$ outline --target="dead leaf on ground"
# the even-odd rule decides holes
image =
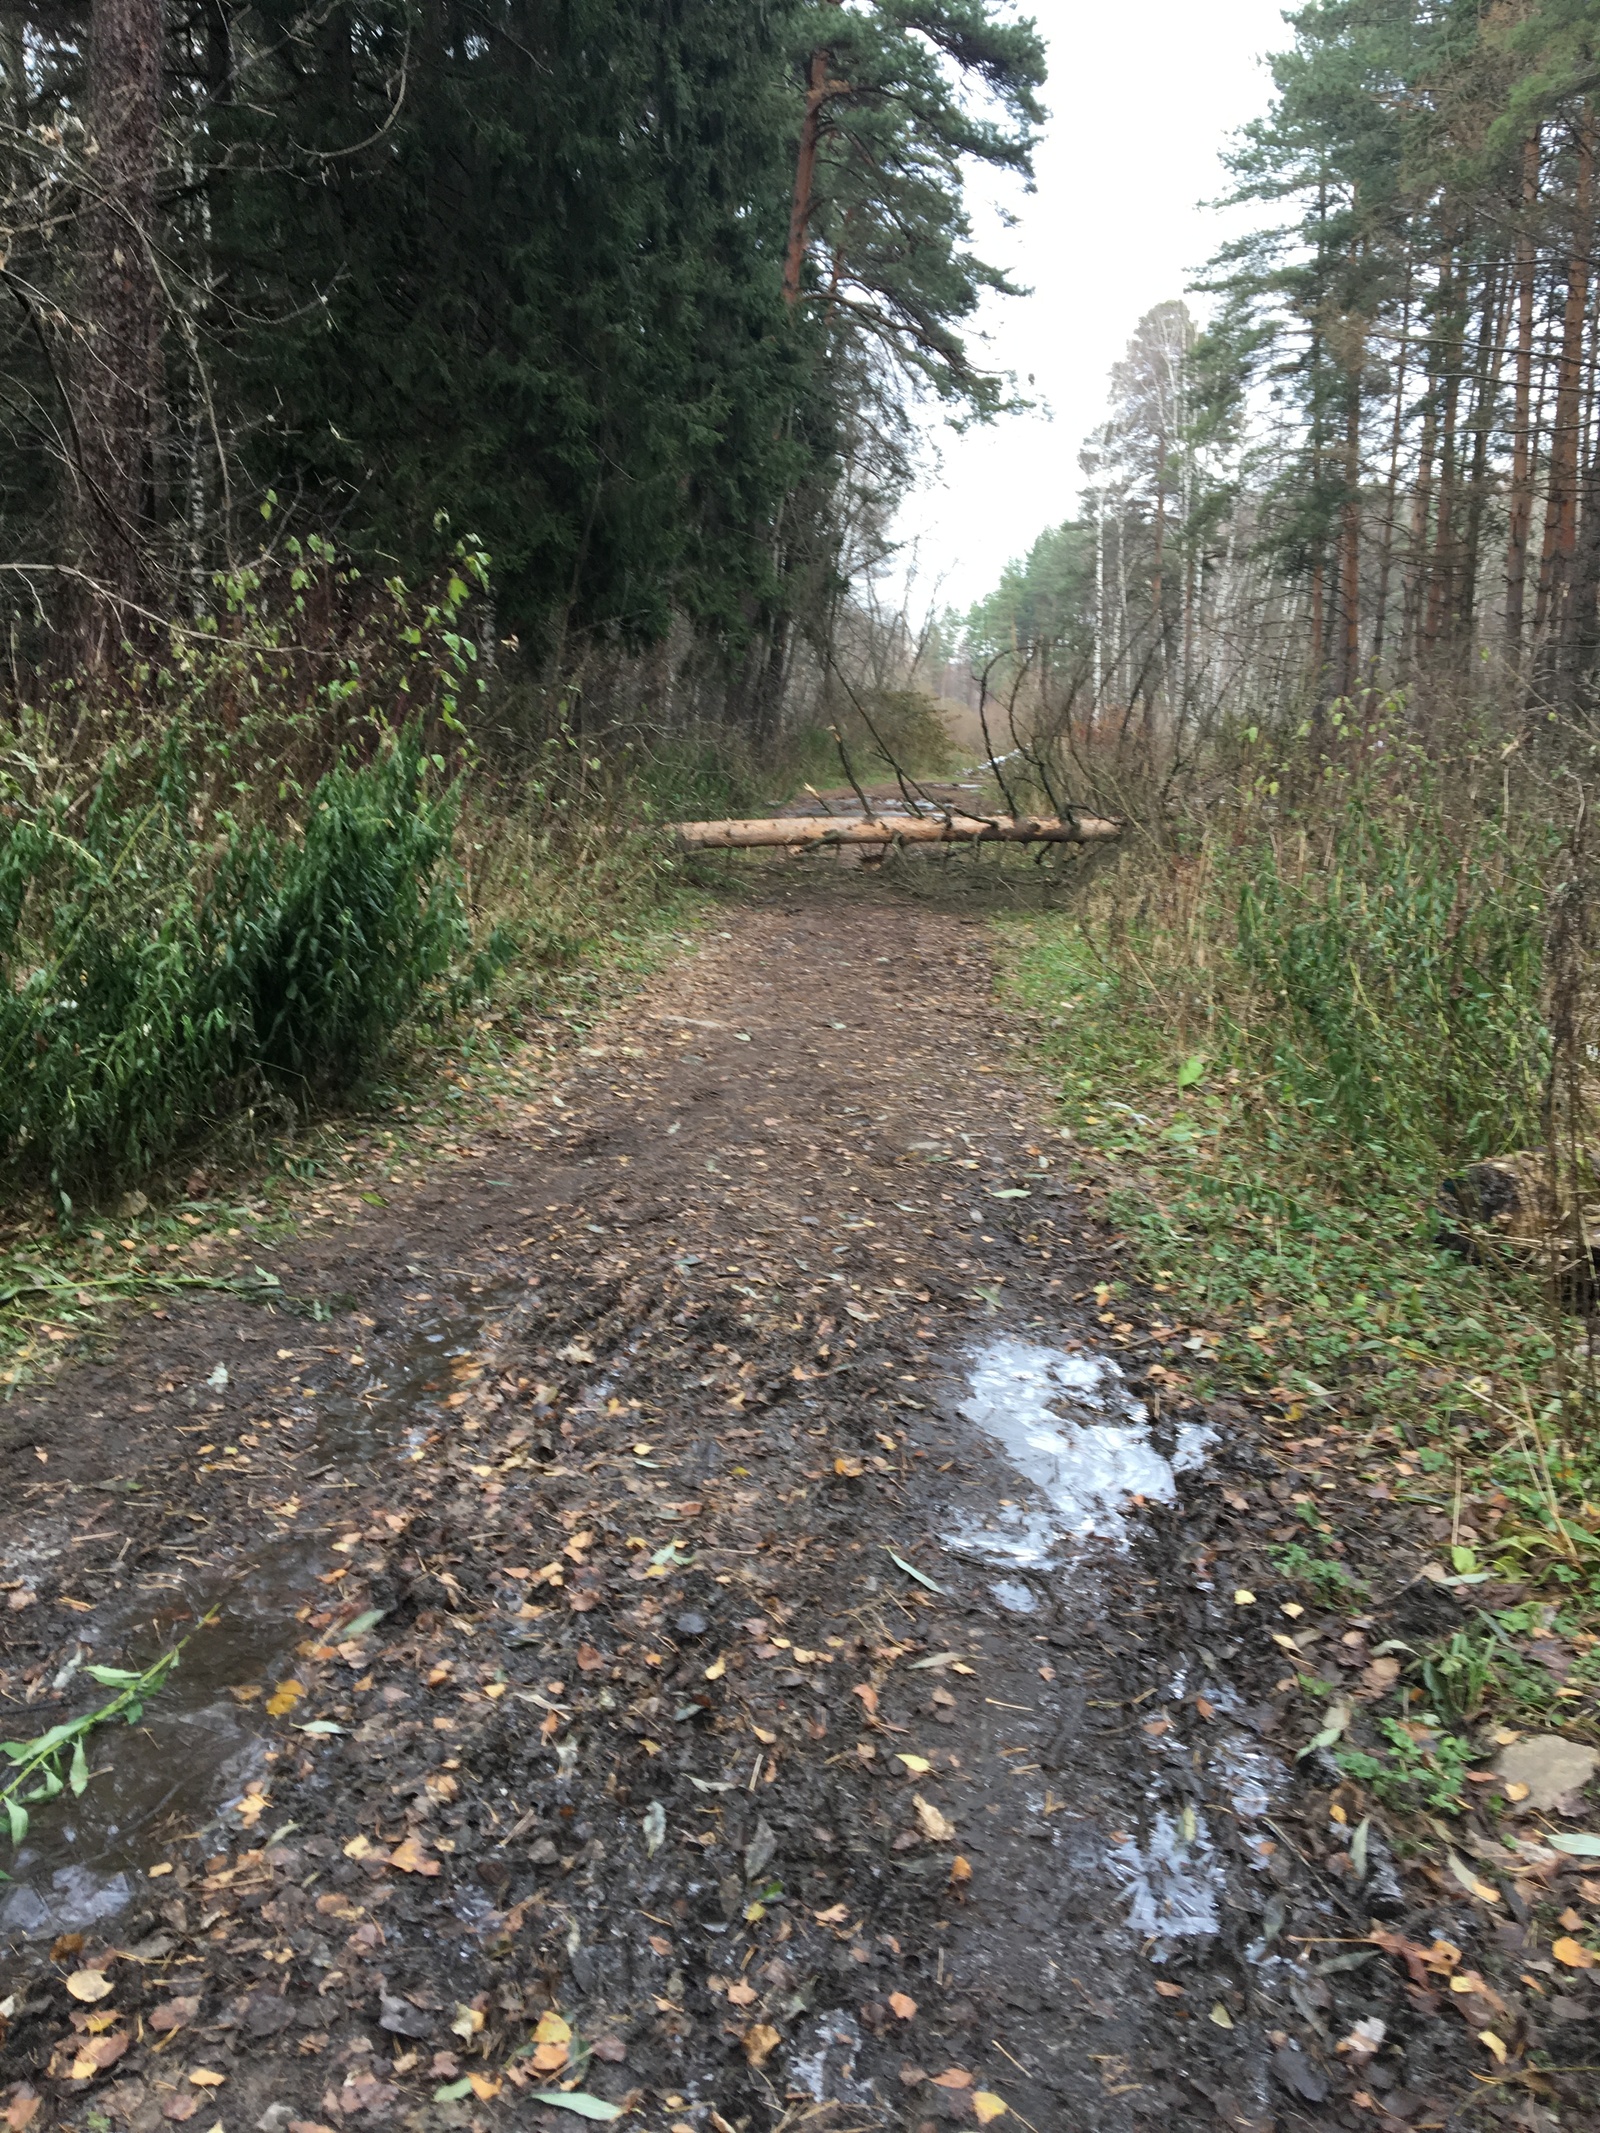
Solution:
[[[747,2061],[752,2068],[760,2069],[781,2040],[780,2031],[768,2024],[755,2024],[745,2032],[742,2041]]]
[[[1552,1944],[1551,1955],[1557,1961],[1568,1967],[1579,1969],[1588,1969],[1595,1966],[1596,1958],[1590,1950],[1570,1936],[1563,1936]]]
[[[146,2018],[147,2026],[158,2033],[169,2032],[194,2019],[198,2012],[200,2001],[198,1994],[171,1999],[157,2006]]]
[[[972,2100],[975,2116],[980,2124],[988,2124],[1008,2115],[1008,2107],[999,2096],[987,2091],[975,2091]]]
[[[439,1862],[427,1857],[414,1837],[407,1837],[395,1848],[390,1858],[390,1865],[399,1871],[425,1877],[437,1877],[441,1871]]]
[[[947,2090],[963,2090],[973,2087],[973,2075],[963,2068],[952,2067],[931,2078],[933,2085]]]
[[[900,2019],[909,2021],[917,2014],[918,2002],[903,1992],[897,1991],[888,1994],[888,2005]]]
[[[919,1794],[912,1797],[918,1821],[925,1836],[935,1842],[950,1842],[956,1837],[956,1826],[936,1807]]]
[[[73,1972],[66,1980],[66,1988],[71,1996],[83,2003],[92,2004],[105,1998],[115,1989],[109,1979],[100,1971],[89,1969]]]

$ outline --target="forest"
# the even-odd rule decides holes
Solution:
[[[1027,179],[1044,63],[1038,35],[978,0],[659,7],[299,9],[105,0],[91,7],[7,12],[3,51],[4,337],[0,344],[0,592],[12,737],[3,770],[11,816],[0,860],[8,1160],[70,1199],[138,1175],[254,1093],[301,1105],[360,1075],[419,1008],[472,998],[512,936],[551,935],[591,900],[568,853],[535,893],[528,860],[619,782],[659,815],[702,780],[719,796],[813,717],[850,584],[882,551],[923,402],[978,420],[1003,406],[1008,387],[968,352],[965,322],[1005,279],[972,251],[962,183],[977,166]],[[465,807],[506,899],[469,911],[448,883]],[[410,845],[380,850],[398,806]]]
[[[1591,701],[1600,651],[1600,436],[1595,425],[1593,18],[1581,5],[1415,6],[1404,0],[1329,0],[1289,15],[1292,43],[1273,60],[1274,101],[1225,154],[1231,199],[1257,206],[1256,227],[1220,252],[1199,279],[1211,316],[1203,331],[1177,296],[1140,320],[1112,380],[1108,420],[1085,444],[1083,509],[1040,543],[969,620],[974,652],[1037,648],[1053,669],[1047,689],[1089,706],[1150,705],[1174,726],[1417,689],[1517,711],[1533,702],[1564,711]]]
[[[1600,2116],[1600,0],[1307,0],[1255,67],[1249,0],[1104,9],[949,0],[0,0],[0,1731],[0,2133],[479,2133],[622,2122],[643,2132],[1565,2133]],[[917,612],[914,524],[947,442],[1043,415],[1022,305],[1070,292],[1084,336],[1121,310],[1083,269],[1090,214],[1125,236],[1133,301],[1073,480],[982,470],[1018,555],[953,523],[978,600]],[[1225,140],[1189,285],[1158,271],[1179,168],[1173,87],[1193,112],[1248,76],[1258,115]],[[1064,188],[1055,151],[1095,100],[1127,161]]]

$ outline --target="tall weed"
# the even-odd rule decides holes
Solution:
[[[227,742],[186,734],[112,750],[88,786],[38,792],[24,765],[0,766],[0,1157],[16,1174],[44,1176],[62,1201],[141,1175],[254,1091],[271,1086],[299,1104],[352,1084],[460,955],[467,933],[449,864],[456,789],[423,754],[414,728],[389,740],[366,764],[337,763],[310,790],[304,824],[250,824],[196,805],[202,770],[214,781]]]

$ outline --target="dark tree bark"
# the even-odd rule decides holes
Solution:
[[[1585,326],[1588,303],[1595,139],[1593,115],[1586,105],[1576,128],[1577,159],[1570,255],[1551,449],[1544,538],[1535,627],[1543,642],[1546,668],[1559,669],[1564,640],[1571,630],[1568,608],[1577,538]]]
[[[161,0],[92,0],[86,56],[88,137],[71,363],[77,462],[73,470],[70,557],[80,576],[71,602],[69,658],[86,672],[102,672],[137,625],[137,609],[149,605],[153,470],[158,394],[159,284],[154,253],[156,192],[162,101],[163,25]]]
[[[1505,626],[1508,660],[1514,669],[1520,669],[1523,649],[1523,625],[1528,546],[1533,506],[1534,429],[1532,407],[1536,251],[1533,220],[1538,198],[1541,145],[1540,131],[1535,127],[1524,143],[1521,212],[1516,245],[1516,308],[1515,377],[1512,428],[1512,465],[1510,481],[1505,576]]]

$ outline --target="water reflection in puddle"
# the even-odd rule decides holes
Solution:
[[[1120,1543],[1127,1539],[1127,1508],[1134,1499],[1165,1504],[1176,1500],[1176,1477],[1201,1465],[1215,1433],[1203,1425],[1180,1424],[1167,1453],[1153,1441],[1147,1408],[1129,1393],[1121,1371],[1109,1357],[1065,1350],[1007,1337],[978,1349],[969,1370],[969,1394],[958,1410],[999,1444],[1012,1466],[1032,1485],[1043,1502],[998,1506],[985,1514],[958,1511],[943,1539],[958,1552],[997,1563],[1043,1564],[1065,1539],[1096,1536]]]
[[[1181,1939],[1213,1936],[1219,1928],[1219,1898],[1223,1883],[1222,1870],[1213,1853],[1204,1821],[1190,1809],[1178,1820],[1159,1810],[1143,1843],[1130,1835],[1115,1843],[1108,1856],[1112,1873],[1123,1885],[1129,1927],[1143,1939],[1154,1943],[1153,1954],[1158,1961],[1172,1951],[1172,1944]]]
[[[158,1583],[108,1596],[78,1632],[88,1657],[121,1665],[143,1665],[214,1606],[219,1619],[196,1634],[164,1689],[135,1728],[115,1727],[90,1738],[91,1783],[81,1799],[58,1801],[36,1814],[25,1844],[3,1863],[11,1879],[0,1883],[0,1934],[15,1940],[85,1928],[116,1916],[146,1884],[145,1871],[176,1835],[204,1825],[266,1767],[261,1702],[239,1703],[230,1691],[292,1672],[296,1647],[305,1636],[302,1614],[327,1558],[327,1534],[264,1538],[261,1545],[178,1570]],[[439,1422],[440,1376],[453,1358],[474,1353],[505,1321],[505,1305],[522,1286],[460,1298],[441,1296],[429,1321],[404,1328],[361,1386],[316,1400],[313,1424],[295,1439],[300,1474],[337,1485],[341,1468],[360,1471],[391,1452],[415,1460]]]

